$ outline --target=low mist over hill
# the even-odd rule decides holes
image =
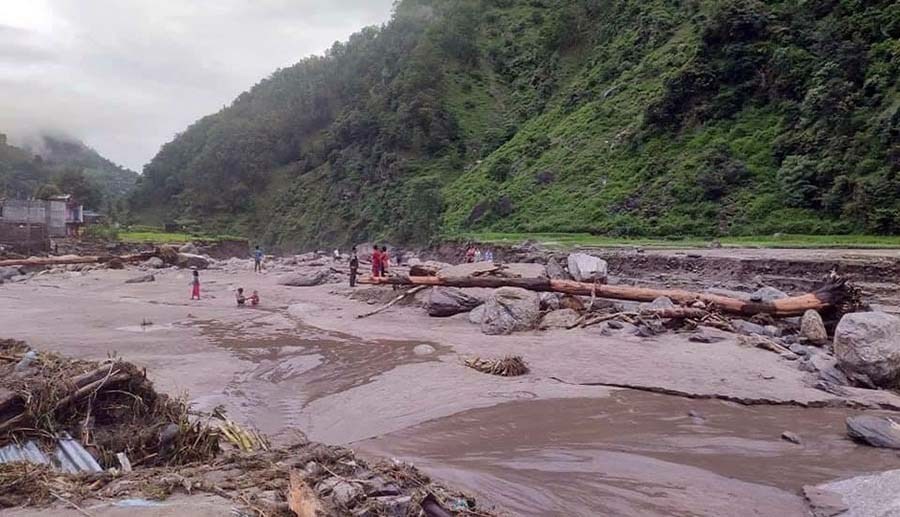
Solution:
[[[159,221],[187,215],[221,231],[255,233],[270,245],[340,244],[375,239],[423,243],[438,235],[475,230],[518,231],[585,231],[618,235],[719,235],[778,232],[831,233],[849,232],[900,233],[900,3],[812,0],[803,2],[616,0],[402,0],[386,26],[364,29],[326,53],[273,73],[221,111],[197,121],[161,150],[147,167],[131,202],[140,215]]]

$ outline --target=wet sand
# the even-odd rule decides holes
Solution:
[[[277,275],[219,271],[202,272],[205,300],[189,303],[189,278],[185,272],[166,270],[149,284],[124,284],[124,280],[143,274],[137,271],[100,271],[83,274],[45,275],[23,284],[0,285],[0,336],[27,340],[37,348],[95,360],[114,352],[145,368],[161,390],[188,394],[199,410],[224,405],[234,419],[253,425],[283,444],[302,432],[318,442],[355,445],[371,453],[411,459],[433,475],[468,488],[519,514],[616,515],[805,515],[798,489],[805,484],[854,474],[900,467],[896,453],[860,448],[843,439],[842,419],[848,410],[736,405],[718,400],[698,400],[618,389],[602,385],[628,383],[645,388],[662,388],[696,396],[741,399],[755,403],[824,405],[845,402],[808,386],[795,366],[771,353],[737,346],[732,340],[712,345],[689,343],[685,335],[648,339],[601,335],[589,331],[526,333],[510,337],[484,336],[463,317],[430,319],[417,307],[401,307],[363,320],[355,317],[372,307],[349,299],[347,286],[277,287]],[[473,355],[498,356],[510,353],[522,354],[532,367],[530,375],[506,380],[462,367],[463,358]],[[258,309],[236,309],[232,292],[238,286],[261,291],[264,305]],[[882,392],[857,394],[858,401],[900,401]],[[803,436],[801,447],[779,440],[786,429]],[[691,408],[705,415],[701,424],[685,416]]]

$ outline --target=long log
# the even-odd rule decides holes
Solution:
[[[51,257],[32,257],[24,259],[13,259],[0,261],[0,267],[23,266],[45,266],[64,265],[81,264],[104,263],[117,259],[125,263],[146,261],[154,255],[154,253],[141,253],[137,254],[120,256],[73,256]]]
[[[590,296],[593,292],[598,297],[611,299],[644,302],[651,302],[660,297],[667,297],[677,304],[688,304],[699,301],[729,314],[748,316],[767,314],[778,317],[802,316],[807,310],[825,311],[843,304],[849,295],[846,283],[842,278],[832,278],[815,292],[781,299],[770,302],[756,302],[706,293],[695,292],[679,289],[659,289],[640,287],[606,285],[540,278],[506,278],[489,276],[444,278],[435,276],[421,277],[394,276],[390,277],[361,277],[358,283],[374,285],[405,285],[442,286],[464,288],[482,288],[517,287],[540,292],[556,292],[573,295]]]

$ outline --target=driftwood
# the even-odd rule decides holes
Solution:
[[[361,277],[360,284],[386,285],[445,286],[463,288],[496,288],[508,286],[543,292],[558,292],[572,295],[589,296],[593,294],[601,298],[646,302],[651,302],[660,297],[667,297],[677,304],[688,305],[699,300],[712,309],[731,314],[745,316],[760,314],[769,314],[776,317],[786,317],[801,316],[808,310],[824,311],[839,307],[848,301],[851,294],[845,280],[838,277],[832,277],[820,288],[814,292],[767,302],[756,302],[706,293],[695,292],[679,289],[660,289],[641,287],[604,285],[542,278],[507,278],[491,276],[465,277],[435,277],[394,276],[390,277]]]
[[[408,297],[429,287],[430,286],[418,286],[411,289],[398,296],[385,305],[373,311],[358,315],[357,318],[361,319],[375,315],[384,311]]]
[[[0,267],[25,266],[46,266],[63,265],[82,264],[105,263],[115,260],[119,260],[124,263],[139,262],[147,260],[156,255],[153,253],[141,253],[137,254],[120,256],[74,256],[52,257],[32,257],[24,259],[13,259],[0,261]]]

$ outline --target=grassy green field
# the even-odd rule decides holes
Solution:
[[[168,233],[160,231],[124,231],[119,233],[118,237],[122,242],[131,243],[154,243],[158,244],[175,243],[186,243],[200,238],[198,237],[184,233]]]
[[[504,244],[514,244],[529,240],[537,242],[547,246],[564,248],[582,246],[610,247],[625,246],[660,247],[664,248],[707,247],[714,239],[701,238],[666,239],[658,238],[618,238],[592,235],[585,233],[470,233],[461,235],[457,238],[485,243]],[[769,236],[724,237],[717,239],[724,247],[798,248],[900,248],[900,236],[842,235],[804,235],[782,234]]]

